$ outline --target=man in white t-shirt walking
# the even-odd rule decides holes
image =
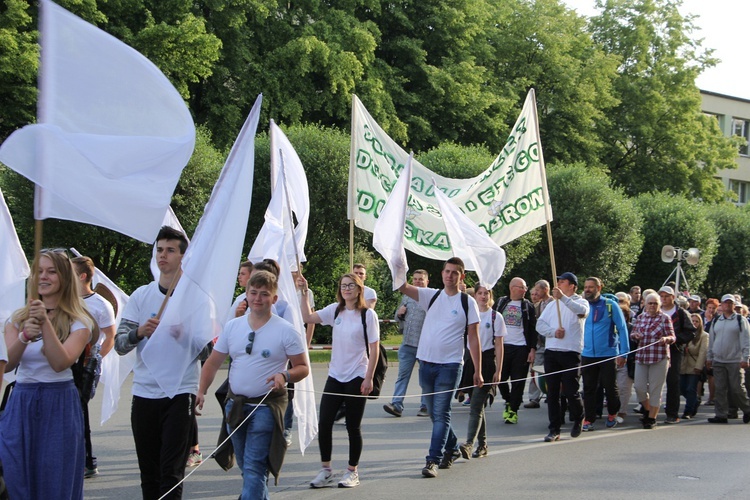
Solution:
[[[479,309],[474,299],[458,289],[459,283],[463,280],[465,267],[461,258],[453,257],[445,262],[441,275],[445,289],[419,288],[406,283],[400,287],[399,291],[417,301],[420,307],[427,311],[424,322],[417,353],[420,383],[433,425],[430,446],[422,476],[429,478],[437,477],[437,468],[449,469],[459,455],[457,438],[451,426],[451,400],[460,378],[463,362],[464,346],[468,345],[474,366],[482,366],[478,328],[479,318]],[[474,384],[480,388],[483,384],[481,370],[475,370]]]
[[[377,294],[375,290],[365,285],[364,288],[364,298],[368,308],[374,309],[377,302]],[[367,275],[365,265],[360,263],[355,263],[352,268],[352,272],[356,275],[365,283]]]
[[[91,285],[95,271],[95,267],[91,258],[84,256],[71,259],[79,281],[79,288],[81,295],[88,310],[99,326],[100,334],[100,346],[97,347],[102,358],[108,354],[114,346],[115,330],[115,316],[113,307],[105,298],[94,292]],[[84,432],[86,456],[84,478],[94,477],[98,475],[97,459],[93,454],[88,406],[88,401],[82,401],[84,420]]]
[[[268,271],[257,271],[248,281],[247,296],[250,307],[249,314],[233,320],[226,325],[202,370],[196,405],[199,410],[203,408],[206,393],[218,370],[229,354],[232,361],[229,373],[229,395],[226,406],[227,423],[231,429],[243,424],[231,437],[236,459],[243,477],[242,498],[269,498],[266,481],[269,470],[277,479],[286,449],[283,434],[283,417],[287,404],[286,385],[291,382],[298,382],[309,374],[303,339],[290,323],[271,313],[271,306],[278,299],[276,277]],[[293,367],[287,369],[289,360]],[[251,418],[242,422],[252,412]]]

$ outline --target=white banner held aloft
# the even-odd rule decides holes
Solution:
[[[404,231],[409,198],[412,170],[413,156],[410,154],[405,167],[400,173],[394,188],[376,222],[373,233],[373,246],[387,262],[392,274],[392,285],[394,292],[406,282],[408,267],[404,246]]]
[[[452,179],[439,176],[414,160],[411,187],[412,197],[407,215],[405,234],[405,248],[428,258],[444,260],[454,255],[436,204],[432,177],[436,180],[437,185],[474,223],[482,228],[499,247],[546,223],[545,198],[543,194],[543,176],[540,160],[541,153],[533,105],[533,93],[529,92],[523,108],[501,152],[486,171],[471,179]],[[370,115],[357,97],[353,95],[352,125],[348,203],[348,217],[355,220],[357,227],[373,232],[376,221],[409,155],[385,133]]]
[[[163,391],[170,397],[174,397],[186,370],[206,344],[219,334],[234,292],[238,263],[241,257],[251,203],[254,172],[254,157],[255,139],[262,99],[259,95],[236,140],[224,166],[190,244],[181,262],[182,275],[166,308],[158,326],[141,352],[141,358]]]
[[[0,147],[0,161],[38,185],[35,216],[39,220],[52,217],[103,226],[148,243],[154,241],[182,170],[191,156],[195,140],[195,128],[189,111],[182,97],[157,67],[134,49],[48,0],[41,0],[40,31],[41,51],[38,123],[18,129]]]
[[[25,303],[26,281],[30,274],[30,267],[23,251],[10,213],[1,190],[0,191],[0,325],[4,325],[6,320],[11,316],[14,311],[23,307]]]
[[[479,227],[458,209],[456,205],[444,194],[440,190],[436,190],[435,194],[450,241],[454,256],[461,258],[464,262],[467,270],[474,270],[477,274],[481,285],[491,290],[502,275],[506,264],[506,252],[501,248]]]

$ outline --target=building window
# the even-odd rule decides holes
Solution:
[[[743,137],[745,141],[750,141],[750,120],[748,120],[737,118],[733,118],[733,135]],[[739,151],[740,155],[748,156],[748,146],[747,142],[744,145],[740,146]]]
[[[729,189],[734,192],[737,196],[737,203],[743,205],[748,202],[748,197],[750,194],[750,183],[741,181],[733,180],[729,179]]]

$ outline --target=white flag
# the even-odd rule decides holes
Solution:
[[[265,213],[265,223],[260,233],[266,236],[262,241],[256,240],[253,246],[253,253],[257,255],[254,261],[270,258],[276,260],[280,266],[278,289],[279,299],[288,303],[286,316],[287,321],[291,318],[293,326],[302,339],[303,345],[307,345],[305,330],[298,301],[295,284],[290,271],[297,266],[289,261],[288,255],[294,255],[290,222],[284,189],[285,178],[284,171],[280,170],[274,188],[271,199]],[[312,375],[295,384],[294,413],[298,420],[298,430],[300,449],[302,454],[316,436],[318,428],[318,422]],[[307,363],[310,367],[309,354],[306,350]]]
[[[102,401],[100,426],[102,425],[115,413],[118,408],[122,385],[133,368],[136,361],[136,351],[134,350],[123,356],[118,356],[114,349],[103,358],[101,371],[99,392],[103,394]],[[113,296],[116,302],[115,328],[119,327],[122,313],[130,297],[113,282],[99,269],[95,267],[95,272],[91,283],[94,289],[100,286],[105,286]],[[71,253],[78,257],[82,255],[74,248],[70,248]]]
[[[408,267],[404,246],[404,231],[409,198],[412,169],[413,154],[410,154],[405,167],[401,172],[397,182],[378,218],[373,231],[373,246],[387,262],[392,274],[393,290],[397,290],[406,282]]]
[[[254,169],[254,155],[255,139],[262,99],[259,95],[227,159],[190,244],[182,260],[182,274],[157,328],[141,354],[142,360],[167,395],[174,398],[185,371],[205,346],[220,333],[227,306],[232,301],[237,271],[237,264],[241,257],[251,203]]]
[[[177,230],[184,234],[189,243],[190,240],[187,236],[187,234],[176,216],[170,205],[168,208],[163,220],[162,226],[167,226]],[[150,262],[150,269],[155,281],[158,281],[160,277],[160,273],[156,257],[156,242],[154,242],[152,250],[152,258]]]
[[[30,267],[23,251],[14,226],[13,221],[0,189],[0,326],[4,325],[6,320],[11,316],[14,311],[23,307],[25,303],[26,281],[30,274]]]
[[[39,220],[52,217],[102,226],[149,243],[154,241],[182,170],[191,156],[195,140],[195,129],[190,113],[181,96],[157,67],[134,49],[48,0],[41,0],[41,41],[40,88],[37,123],[15,131],[0,148],[0,161],[37,184],[35,219]]]
[[[544,170],[532,89],[527,96],[523,109],[511,131],[501,152],[485,171],[471,179],[453,179],[440,176],[413,159],[410,206],[405,228],[405,249],[432,259],[445,260],[454,254],[436,205],[435,192],[431,179],[435,179],[440,190],[499,245],[503,245],[552,220],[552,215],[544,190]],[[358,227],[372,232],[379,214],[408,158],[408,153],[387,135],[367,111],[359,99],[353,95],[349,184],[348,195],[348,218],[355,221]]]
[[[502,275],[506,262],[506,252],[496,244],[487,234],[470,219],[444,194],[437,188],[435,194],[450,241],[454,256],[461,258],[465,263],[467,270],[473,270],[478,274],[480,284],[491,290]]]
[[[286,219],[280,222],[285,227],[292,227],[291,213],[294,213],[297,223],[292,232],[283,233],[286,240],[283,247],[287,249],[287,257],[295,270],[298,257],[300,262],[306,262],[306,257],[304,251],[308,229],[308,223],[310,210],[309,189],[304,168],[295,150],[282,130],[271,119],[270,124],[271,162],[271,185],[274,192],[283,169],[285,180],[282,189],[275,202],[291,207],[291,212],[277,208],[278,216]],[[272,225],[264,224],[259,233],[248,256],[248,260],[255,262],[262,260],[268,246],[274,244],[270,241],[277,237],[273,232]]]

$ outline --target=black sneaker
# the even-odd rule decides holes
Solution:
[[[472,445],[468,443],[465,443],[461,445],[460,444],[459,449],[461,455],[464,459],[469,460],[472,458]]]
[[[644,417],[643,422],[643,428],[646,429],[653,429],[656,427],[657,423],[655,418]]]
[[[718,423],[727,424],[728,422],[728,418],[722,417],[711,417],[707,419],[709,423]]]
[[[402,410],[398,408],[398,407],[391,403],[388,403],[384,405],[383,406],[384,411],[392,415],[397,417],[401,417],[402,415]]]
[[[552,442],[559,441],[560,439],[560,434],[551,431],[544,439],[545,442]]]
[[[743,415],[743,423],[746,424],[750,423],[750,413],[745,412]]]
[[[452,467],[454,461],[461,456],[461,453],[457,450],[453,451],[447,451],[445,452],[439,465],[439,469],[448,469]]]
[[[425,467],[422,470],[422,475],[427,478],[435,478],[438,474],[438,465],[436,462],[427,460]]]
[[[479,444],[477,448],[472,455],[472,458],[482,458],[488,456],[488,449],[487,444],[483,445]]]
[[[582,431],[582,426],[583,418],[573,421],[573,425],[570,434],[572,438],[576,438],[579,437]]]

